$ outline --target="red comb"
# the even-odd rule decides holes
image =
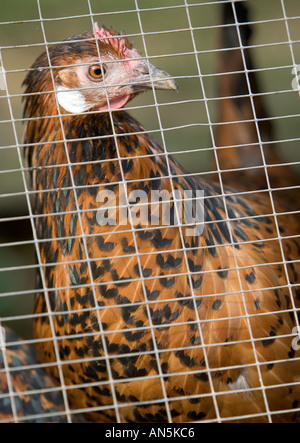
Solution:
[[[111,46],[114,50],[120,54],[124,54],[124,56],[128,55],[128,51],[131,49],[126,46],[126,40],[122,37],[121,37],[116,34],[111,34],[109,30],[103,27],[100,29],[97,22],[95,24],[95,36],[100,39],[106,44]]]

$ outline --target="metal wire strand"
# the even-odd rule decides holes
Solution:
[[[126,383],[132,379],[115,380],[111,366],[114,355],[109,354],[105,337],[125,330],[105,330],[101,321],[101,305],[95,309],[100,330],[96,333],[56,336],[54,322],[56,316],[70,313],[89,312],[89,307],[80,310],[52,312],[49,293],[53,289],[47,286],[45,274],[48,267],[86,262],[91,284],[73,285],[72,289],[88,287],[93,291],[94,305],[98,306],[96,291],[102,284],[93,280],[92,261],[88,252],[88,241],[96,235],[85,233],[83,223],[85,212],[78,203],[78,193],[83,188],[75,185],[74,167],[91,164],[87,162],[71,163],[68,151],[68,143],[86,139],[64,139],[54,142],[65,149],[66,164],[41,166],[41,169],[68,168],[71,184],[63,189],[73,191],[75,204],[74,211],[43,214],[34,213],[31,199],[38,193],[51,193],[60,191],[55,187],[36,191],[29,188],[26,173],[36,170],[23,164],[22,149],[34,149],[34,144],[24,143],[21,139],[20,127],[32,120],[59,119],[62,133],[64,134],[63,115],[59,106],[49,51],[52,45],[60,43],[47,35],[47,25],[60,24],[77,19],[89,19],[92,27],[97,20],[103,21],[120,16],[125,21],[134,14],[139,30],[126,35],[141,40],[145,59],[174,60],[179,64],[187,57],[193,57],[194,71],[176,74],[173,78],[179,82],[197,81],[198,94],[160,103],[152,81],[152,104],[129,104],[128,112],[155,112],[157,126],[148,130],[151,135],[161,137],[163,151],[154,155],[166,158],[167,170],[164,178],[171,180],[172,201],[176,200],[174,179],[181,177],[197,177],[217,175],[220,183],[220,197],[224,204],[226,218],[215,223],[227,223],[231,241],[214,247],[219,249],[231,246],[235,265],[223,271],[235,271],[240,289],[234,293],[242,298],[245,313],[241,318],[246,319],[250,338],[233,343],[243,343],[252,345],[254,360],[250,365],[210,367],[208,352],[210,347],[227,345],[224,343],[205,344],[202,327],[206,324],[231,319],[200,320],[197,308],[198,297],[193,288],[193,278],[207,272],[213,273],[219,270],[191,271],[187,254],[200,248],[186,245],[181,221],[175,204],[175,224],[180,233],[181,247],[167,251],[171,253],[182,252],[186,265],[187,272],[168,274],[168,277],[186,276],[190,284],[191,294],[187,299],[193,303],[197,317],[194,326],[199,333],[205,364],[205,372],[209,378],[210,392],[202,395],[212,399],[216,416],[210,423],[231,421],[231,417],[222,418],[219,408],[219,398],[230,393],[216,390],[213,381],[213,372],[256,367],[261,385],[246,391],[260,391],[264,402],[265,413],[235,416],[234,420],[244,420],[264,417],[271,423],[276,413],[300,412],[298,407],[290,411],[271,411],[268,402],[268,391],[288,385],[292,390],[294,383],[266,386],[263,382],[262,369],[264,365],[257,354],[256,344],[262,339],[253,335],[250,321],[255,317],[286,313],[293,317],[299,332],[300,327],[293,293],[298,289],[298,285],[290,283],[288,266],[296,262],[284,254],[284,241],[299,239],[300,235],[282,234],[278,220],[284,215],[299,215],[300,209],[281,212],[276,210],[275,193],[299,189],[300,183],[289,187],[273,188],[269,171],[282,165],[300,169],[300,158],[287,158],[285,163],[268,164],[264,148],[272,143],[283,150],[285,146],[299,147],[300,133],[289,137],[276,135],[273,140],[264,141],[259,126],[269,120],[273,125],[288,124],[300,116],[297,110],[283,111],[266,118],[259,118],[255,106],[255,99],[279,100],[283,97],[293,97],[296,93],[292,75],[288,85],[264,92],[252,92],[250,76],[291,72],[297,77],[300,39],[295,37],[293,30],[300,19],[299,15],[289,16],[288,0],[280,0],[280,16],[256,17],[247,23],[251,26],[279,25],[285,29],[286,34],[280,41],[264,42],[253,42],[245,48],[234,0],[196,1],[184,0],[178,5],[142,7],[142,1],[134,0],[134,8],[100,13],[94,10],[91,0],[85,0],[88,13],[44,18],[41,0],[36,0],[38,17],[24,20],[2,20],[0,27],[7,30],[19,25],[38,25],[42,35],[41,42],[6,44],[0,48],[0,130],[10,127],[10,137],[0,144],[0,184],[13,181],[12,177],[18,177],[20,185],[0,188],[0,351],[3,363],[0,372],[7,379],[7,393],[0,392],[0,400],[10,401],[12,413],[11,422],[47,419],[50,414],[38,414],[22,417],[18,416],[17,403],[19,393],[14,390],[12,377],[18,370],[27,371],[54,366],[59,370],[59,386],[43,389],[29,389],[21,394],[29,397],[43,393],[61,392],[64,404],[64,412],[52,413],[50,417],[62,416],[70,423],[81,413],[114,409],[118,424],[122,421],[122,408],[160,403],[166,411],[168,422],[173,423],[170,402],[184,400],[183,396],[168,398],[165,386],[165,375],[161,367],[161,354],[192,349],[188,346],[180,348],[161,349],[156,341],[155,331],[166,326],[153,324],[151,310],[154,303],[159,304],[161,300],[148,301],[146,283],[158,277],[143,276],[142,259],[146,256],[156,255],[165,251],[157,250],[145,253],[139,250],[137,236],[141,230],[152,229],[135,227],[129,210],[130,228],[120,227],[113,234],[131,232],[134,240],[134,253],[117,255],[115,259],[137,259],[139,275],[133,280],[141,284],[150,325],[131,329],[136,332],[148,329],[152,336],[153,350],[130,354],[130,356],[155,355],[158,371],[152,378],[160,381],[163,398],[145,402],[119,403],[115,389],[119,383]],[[242,122],[254,124],[257,142],[239,144],[259,149],[262,165],[228,169],[225,174],[255,170],[264,173],[267,189],[228,192],[224,184],[224,171],[219,164],[217,152],[238,146],[217,147],[214,130],[220,125],[232,125],[240,121],[215,122],[215,110],[226,98],[250,98],[253,117]],[[56,361],[52,363],[10,367],[7,354],[14,346],[33,345],[50,341],[44,338],[31,338],[5,344],[1,326],[30,321],[40,315],[26,312],[2,312],[2,303],[12,303],[20,297],[33,297],[36,292],[34,284],[8,288],[1,284],[2,276],[39,272],[43,287],[38,291],[45,295],[47,313],[41,314],[49,319]],[[112,405],[73,410],[68,401],[68,394],[74,387],[66,384],[64,378],[64,365],[82,362],[81,358],[65,361],[60,358],[59,348],[60,340],[102,336],[104,357],[89,358],[105,362],[109,379],[100,383],[109,388],[112,394]],[[239,266],[231,223],[258,219],[262,216],[273,218],[276,230],[273,237],[265,239],[263,243],[276,242],[280,247],[281,261],[255,264],[252,268],[264,270],[268,267],[283,266],[287,284],[282,286],[244,290],[241,274],[249,266]],[[27,96],[19,87],[11,86],[10,78],[17,76],[23,77],[32,69],[28,66],[19,66],[8,62],[7,55],[27,48],[35,52],[46,50],[53,87],[59,113],[32,119],[21,115],[20,101]],[[200,25],[194,22],[194,15],[199,8],[217,8],[231,2],[243,63],[244,70],[220,73],[216,67],[209,73],[201,57],[223,55],[234,48],[199,47],[197,33],[209,31],[217,36],[221,29],[232,26],[218,23]],[[82,238],[85,260],[54,261],[51,265],[43,263],[40,248],[43,242]],[[80,233],[70,237],[56,236],[39,240],[35,226],[35,221],[48,217],[62,216],[75,213],[79,215]],[[286,309],[279,308],[277,312],[253,314],[248,312],[246,298],[249,293],[262,292],[284,288],[290,295],[291,305]],[[270,206],[265,214],[233,218],[228,209],[228,198],[242,196],[254,197],[263,193],[270,197]],[[170,155],[178,156],[213,154],[217,169],[173,175],[169,161]],[[223,98],[210,91],[209,82],[219,82],[220,76],[245,73],[249,94]],[[289,58],[275,65],[248,69],[245,50],[275,50],[288,48]],[[170,52],[151,53],[148,42],[150,38],[164,38],[178,33],[189,36],[190,46]],[[210,145],[199,146],[198,140],[184,149],[181,145],[174,153],[168,142],[168,136],[182,130],[206,131]],[[201,106],[204,110],[197,120],[181,124],[180,120],[164,123],[164,113],[178,106]],[[145,25],[147,14],[172,11],[179,15],[185,25],[175,28],[170,24],[168,29]],[[108,109],[112,125],[112,134],[106,136],[114,139],[122,179],[102,186],[140,184],[144,179],[125,180],[122,161],[133,157],[122,157],[119,151],[119,135],[115,131],[113,121],[113,109]],[[28,224],[33,235],[29,238],[7,238],[1,234],[5,226],[16,222]],[[37,257],[37,264],[29,258],[16,258],[14,262],[2,260],[6,253],[25,248],[33,250]],[[19,212],[2,210],[22,200],[23,204]],[[97,385],[96,381],[75,386],[79,389]],[[175,322],[168,325],[175,332],[183,323]],[[1,161],[11,155],[16,157],[14,164]],[[230,293],[219,293],[204,297],[226,297]],[[277,338],[295,339],[295,332]],[[283,363],[288,360],[275,359],[268,364]],[[138,159],[149,158],[155,154],[143,154]],[[231,389],[230,394],[241,393],[241,389]],[[126,307],[139,306],[140,302],[121,306]],[[175,296],[160,303],[177,301]],[[125,209],[131,206],[126,194]],[[249,240],[240,240],[241,245],[248,245]],[[250,242],[259,247],[261,240]],[[109,261],[111,255],[98,258]],[[171,375],[185,376],[185,371]],[[164,229],[169,226],[156,226],[155,229]],[[117,356],[127,358],[128,354],[124,353]],[[191,401],[199,396],[189,395]],[[64,290],[72,287],[62,287],[55,290]],[[122,208],[118,204],[111,209]],[[112,279],[108,284],[119,282]],[[118,308],[113,305],[104,309]]]

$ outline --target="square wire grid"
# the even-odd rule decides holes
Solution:
[[[22,128],[24,121],[21,111],[22,90],[16,86],[16,79],[21,80],[38,54],[63,38],[92,27],[96,21],[106,23],[110,20],[117,24],[123,22],[130,38],[137,41],[146,58],[158,65],[165,64],[184,91],[182,99],[179,95],[174,99],[155,93],[131,103],[127,109],[139,118],[150,133],[159,138],[167,159],[170,152],[192,169],[192,174],[210,176],[217,174],[221,187],[221,194],[226,208],[226,196],[223,183],[223,171],[218,161],[218,149],[215,133],[218,122],[217,110],[221,100],[215,89],[220,76],[216,63],[217,57],[225,50],[216,39],[223,25],[219,16],[220,6],[228,1],[189,1],[185,0],[153,2],[138,0],[132,1],[128,9],[112,10],[112,5],[105,5],[104,11],[100,11],[97,1],[87,0],[83,10],[76,12],[79,4],[75,3],[68,16],[57,16],[57,11],[43,0],[31,1],[34,7],[33,18],[20,21],[11,19],[0,23],[0,29],[33,29],[38,32],[24,41],[9,39],[0,48],[0,80],[2,113],[0,122],[4,136],[0,148],[1,161],[0,184],[4,188],[0,192],[0,223],[5,227],[0,238],[0,272],[3,276],[0,297],[1,323],[25,332],[25,339],[18,344],[35,344],[38,340],[32,338],[29,326],[32,319],[32,297],[34,293],[34,271],[44,268],[40,254],[39,245],[31,199],[33,194],[27,182],[27,169],[23,159]],[[265,29],[280,29],[279,36],[265,33],[250,46],[259,63],[255,73],[265,79],[266,92],[262,94],[272,108],[273,114],[269,120],[279,129],[274,143],[286,156],[286,164],[295,167],[300,167],[299,153],[295,152],[299,142],[299,132],[297,122],[299,118],[299,99],[298,95],[300,72],[300,47],[299,28],[300,16],[295,15],[297,0],[277,0],[275,8],[257,8],[254,1],[248,0],[248,4],[254,11],[250,24],[258,33]],[[288,259],[284,253],[281,234],[277,218],[279,216],[273,196],[274,190],[269,178],[269,169],[264,152],[265,141],[261,137],[260,122],[255,109],[255,95],[252,91],[240,30],[237,26],[249,92],[262,162],[261,167],[265,173],[272,210],[269,215],[274,217],[282,256],[282,264],[288,277]],[[21,418],[17,413],[17,394],[14,390],[11,373],[19,368],[10,368],[5,351],[15,343],[5,343],[4,335],[1,329],[0,341],[3,363],[2,373],[6,375],[8,393],[0,394],[0,399],[9,399],[12,411],[12,422],[42,418],[43,414]],[[65,385],[57,337],[54,342],[61,386],[48,388],[48,392],[61,391],[65,405],[64,414],[71,423],[75,414],[85,411],[71,411],[67,396],[69,386]],[[111,389],[117,421],[121,422],[120,409],[125,406],[117,400],[114,387],[116,383],[110,368],[110,357],[103,339],[109,378],[107,384]],[[217,423],[228,420],[221,417],[218,410],[217,393],[214,389],[209,363],[206,356],[207,370],[211,386],[211,394],[215,406]],[[80,213],[72,169],[73,164],[68,157],[68,166],[74,192],[77,212]],[[166,409],[169,422],[172,418],[167,395],[161,382],[164,396],[161,402]],[[255,352],[255,339],[251,334],[250,315],[246,314],[258,371],[261,364]],[[259,389],[263,392],[268,420],[272,423],[272,413],[269,409],[264,384]],[[149,324],[153,334],[154,352],[158,363],[161,356],[154,337],[154,325]],[[22,239],[9,229],[9,224],[27,232]],[[237,259],[235,255],[235,268],[239,277],[240,293],[244,293]],[[89,255],[81,219],[79,218],[86,257]],[[48,301],[48,313],[54,338],[53,314]],[[48,292],[43,271],[41,272],[43,291]],[[280,60],[265,54],[277,53],[279,48],[281,52]],[[213,155],[217,169],[212,169],[209,159]],[[26,61],[14,57],[26,51]],[[32,364],[21,370],[35,369],[41,365]],[[66,25],[70,32],[57,28],[59,24]],[[293,285],[289,284],[288,289],[293,301]],[[150,304],[145,304],[151,324]],[[40,391],[28,391],[23,394],[31,396]],[[89,272],[93,283],[91,264],[88,259]],[[278,88],[277,73],[283,78]],[[139,254],[137,254],[141,276],[142,268]],[[159,376],[163,381],[163,374],[159,364]],[[147,300],[145,284],[142,280],[144,295]],[[96,301],[95,283],[91,284]],[[98,322],[101,327],[101,317],[98,309]],[[235,21],[238,25],[237,13],[234,8]],[[164,17],[172,17],[172,21],[164,21]],[[295,337],[295,332],[291,331],[291,342]],[[195,158],[201,164],[195,168]],[[121,156],[118,152],[118,159],[121,166]],[[132,33],[126,18],[132,25]],[[167,170],[171,178],[170,164]],[[135,239],[135,247],[138,252],[138,244]],[[37,265],[34,260],[34,252],[37,257]],[[255,189],[247,194],[258,193]],[[126,180],[122,173],[122,184]],[[296,205],[295,214],[300,212]],[[231,219],[227,213],[227,223]],[[114,132],[114,136],[117,145],[117,136]],[[78,29],[79,24],[86,27]],[[156,21],[161,14],[162,19]]]

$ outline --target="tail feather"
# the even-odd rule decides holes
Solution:
[[[265,168],[263,166],[265,161],[267,165],[282,164],[282,160],[275,151],[275,146],[271,143],[274,138],[274,129],[269,118],[268,111],[261,93],[262,89],[257,74],[253,71],[254,67],[251,49],[247,48],[250,42],[252,31],[248,18],[249,14],[245,1],[225,3],[222,7],[223,21],[224,25],[221,32],[221,44],[225,51],[221,51],[219,61],[221,74],[219,83],[220,91],[220,117],[216,132],[216,143],[218,147],[218,159],[221,170],[243,169],[242,171],[223,173],[224,184],[246,189],[264,189],[268,187]],[[270,166],[268,170],[268,175],[272,188],[300,185],[299,178],[289,166],[274,167]]]

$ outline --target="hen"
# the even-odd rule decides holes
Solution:
[[[40,249],[42,287],[36,302],[35,335],[44,341],[39,347],[39,356],[57,382],[66,385],[70,409],[84,411],[92,421],[155,422],[221,421],[299,421],[299,352],[292,348],[292,331],[297,323],[294,307],[299,304],[299,253],[300,247],[298,222],[293,215],[285,215],[286,207],[283,201],[279,219],[274,217],[269,192],[243,196],[230,187],[223,188],[186,172],[135,119],[121,109],[136,95],[147,89],[176,89],[173,79],[144,60],[125,37],[95,25],[95,32],[77,35],[49,49],[37,59],[25,80],[26,92],[25,115],[28,120],[24,140],[35,198],[33,203]],[[192,191],[193,215],[200,206],[204,211],[204,228],[193,229],[178,217],[178,195],[183,196],[185,191]],[[158,216],[149,219],[143,200],[132,200],[132,191],[143,191],[150,198],[154,191],[167,191],[171,197]],[[204,191],[206,197],[196,205],[196,190]],[[166,210],[170,210],[168,223],[162,223]]]
[[[220,167],[223,171],[223,182],[231,185],[239,182],[239,189],[252,190],[267,189],[268,185],[265,169],[267,170],[269,183],[272,189],[290,187],[289,191],[277,191],[273,193],[274,199],[288,199],[292,202],[299,199],[300,195],[299,188],[300,183],[298,175],[289,167],[285,166],[282,158],[277,154],[275,144],[271,141],[276,140],[275,129],[270,118],[261,89],[261,85],[256,73],[251,51],[248,47],[252,34],[252,29],[248,22],[249,13],[244,2],[235,2],[234,6],[236,19],[241,26],[236,26],[232,3],[227,3],[222,6],[222,17],[224,25],[220,33],[220,45],[225,49],[220,53],[219,60],[220,72],[224,73],[220,78],[220,116],[215,135],[217,146],[222,147],[218,151],[218,159]],[[251,91],[250,97],[249,87]]]

